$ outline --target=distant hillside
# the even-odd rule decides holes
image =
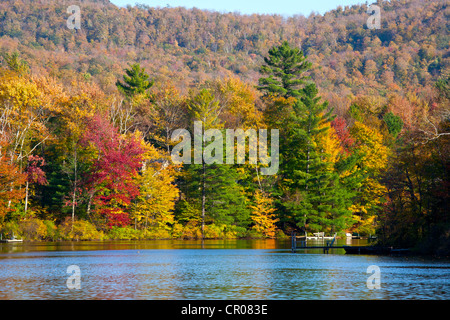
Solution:
[[[347,96],[365,94],[387,97],[391,94],[402,95],[404,91],[424,91],[450,69],[450,7],[447,0],[396,0],[380,2],[383,27],[379,30],[369,30],[366,25],[368,17],[366,5],[338,8],[323,15],[295,16],[286,19],[278,15],[241,15],[234,13],[225,14],[197,9],[171,8],[152,8],[141,5],[122,9],[104,0],[67,1],[31,0],[3,0],[0,4],[0,53],[18,51],[34,73],[45,73],[70,81],[77,79],[96,82],[106,91],[116,90],[114,83],[128,63],[139,62],[154,78],[174,80],[182,89],[204,80],[232,73],[255,84],[259,76],[259,68],[269,49],[285,40],[303,49],[314,66],[311,75],[331,102],[341,108],[345,108]],[[69,30],[66,25],[67,7],[73,3],[81,7],[81,30]]]

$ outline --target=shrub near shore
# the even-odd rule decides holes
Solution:
[[[81,241],[104,240],[160,240],[173,239],[196,240],[202,237],[200,225],[196,225],[190,224],[185,226],[175,223],[171,229],[159,229],[155,228],[141,229],[136,229],[131,226],[123,227],[114,227],[104,230],[98,230],[91,222],[83,220],[75,220],[73,226],[71,220],[69,219],[57,225],[53,220],[41,220],[37,218],[32,218],[21,221],[11,221],[0,225],[0,231],[3,239],[11,238],[13,235],[17,238],[28,242],[41,241]],[[260,239],[267,238],[264,234],[251,230],[248,231],[241,228],[235,228],[224,225],[220,226],[214,225],[207,225],[205,229],[205,239],[230,239],[245,238]],[[287,238],[283,232],[279,231],[275,238]]]

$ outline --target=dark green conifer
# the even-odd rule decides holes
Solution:
[[[272,94],[282,96],[286,98],[291,97],[298,97],[300,94],[301,85],[303,85],[309,77],[305,76],[304,73],[311,68],[311,63],[307,61],[302,51],[297,48],[291,48],[288,42],[286,40],[280,47],[274,47],[269,50],[269,56],[264,58],[266,64],[261,67],[261,73],[269,76],[264,78],[260,78],[258,89],[265,92],[267,94]]]
[[[116,85],[120,92],[124,93],[127,96],[132,96],[136,94],[141,94],[146,93],[146,91],[155,83],[149,79],[149,75],[145,71],[145,69],[141,67],[138,63],[136,63],[132,65],[131,64],[130,69],[125,69],[126,75],[123,76],[124,84],[118,80],[116,83]]]

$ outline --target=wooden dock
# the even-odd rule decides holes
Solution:
[[[330,249],[344,249],[347,254],[370,254],[381,255],[400,254],[404,254],[409,253],[409,249],[395,249],[392,247],[365,246],[333,246],[336,239],[336,234],[331,241],[326,241],[326,244],[323,246],[308,246],[306,241],[296,241],[299,239],[305,239],[305,237],[297,237],[294,232],[291,237],[291,247],[293,254],[298,250],[318,249],[323,251],[324,254],[328,254]]]
[[[293,233],[291,239],[291,244],[292,252],[295,253],[297,249],[322,249],[324,253],[328,253],[330,249],[343,249],[344,247],[333,246],[336,239],[337,234],[334,235],[334,237],[325,237],[323,233],[315,236],[316,237],[309,237],[306,235],[303,237],[297,237],[295,233]],[[324,246],[307,246],[307,240],[311,239],[311,238],[315,240],[321,240],[325,241],[326,239],[326,245]],[[304,241],[300,241],[300,246],[298,246],[298,241],[296,241],[300,238],[301,239],[305,239]]]

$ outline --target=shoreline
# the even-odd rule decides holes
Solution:
[[[223,238],[219,239],[204,239],[203,241],[200,239],[102,239],[80,240],[49,240],[51,241],[40,240],[17,242],[10,243],[0,242],[0,248],[17,247],[35,245],[39,246],[52,245],[63,245],[61,246],[72,244],[82,245],[84,244],[88,245],[91,243],[108,245],[109,244],[128,244],[141,245],[149,244],[168,243],[172,242],[181,244],[185,243],[186,244],[193,243],[200,246],[201,249],[214,249],[218,250],[225,249],[232,249],[234,248],[205,248],[201,247],[203,242],[206,244],[223,243],[229,243],[259,241],[261,242],[270,241],[276,244],[284,243],[285,246],[284,250],[291,251],[290,243],[290,239],[286,238]],[[427,253],[415,248],[405,249],[399,249],[394,247],[390,247],[394,250],[387,254],[367,253],[346,253],[346,255],[382,256],[399,257],[419,257],[430,259],[449,260],[450,256],[445,254]],[[237,247],[233,249],[242,249],[260,250],[265,248],[237,248]],[[361,245],[348,245],[348,247],[357,247]],[[267,249],[280,249],[278,248],[266,248]],[[373,245],[374,248],[381,247]],[[312,248],[309,250],[316,250],[318,249]],[[132,250],[130,249],[122,249],[125,250]]]

